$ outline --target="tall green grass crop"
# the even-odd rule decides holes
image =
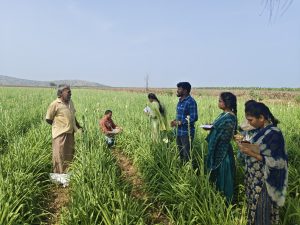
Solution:
[[[195,96],[199,109],[199,120],[196,124],[196,133],[193,152],[193,163],[181,164],[174,137],[168,144],[161,143],[155,144],[151,142],[149,121],[142,111],[147,101],[147,93],[134,93],[94,90],[72,89],[72,98],[74,102],[79,122],[84,125],[85,131],[81,136],[76,134],[76,157],[72,166],[73,175],[70,185],[70,201],[68,207],[64,209],[60,219],[60,224],[147,224],[151,223],[151,208],[156,208],[163,213],[172,224],[246,224],[246,212],[243,183],[243,168],[239,164],[238,169],[239,178],[236,183],[238,196],[233,205],[227,206],[224,199],[208,181],[208,177],[204,174],[203,161],[208,148],[205,139],[207,132],[199,129],[199,125],[211,122],[221,112],[217,106],[217,97],[203,96]],[[30,89],[0,88],[0,100],[1,142],[6,143],[5,152],[0,158],[0,224],[27,224],[42,223],[43,217],[47,212],[44,202],[50,185],[48,175],[51,170],[51,127],[43,122],[47,107],[56,97],[56,91],[52,89]],[[289,157],[289,185],[287,202],[281,210],[281,222],[286,225],[299,224],[299,188],[300,172],[299,168],[300,158],[300,124],[296,121],[300,116],[300,106],[292,102],[275,101],[274,99],[264,99],[273,113],[281,122],[279,126],[283,132]],[[150,197],[145,201],[131,197],[132,185],[123,180],[115,159],[105,146],[103,136],[99,130],[98,122],[106,109],[111,109],[113,113],[113,120],[125,129],[116,139],[118,148],[128,155],[132,160],[144,182],[143,189]],[[170,122],[175,116],[177,99],[174,95],[162,94],[157,96],[165,106]],[[247,99],[238,97],[238,118],[240,123],[244,118],[244,103]]]

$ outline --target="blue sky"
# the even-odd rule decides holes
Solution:
[[[145,77],[148,73],[150,87],[174,87],[178,81],[190,81],[192,86],[205,87],[223,86],[266,87],[300,87],[300,1],[294,0],[286,12],[282,15],[283,0],[274,16],[269,21],[269,9],[264,10],[264,0],[232,0],[220,1],[198,0],[128,0],[124,1],[84,0],[0,0],[0,74],[20,78],[37,80],[81,79],[113,86],[132,87],[141,87],[145,85]]]

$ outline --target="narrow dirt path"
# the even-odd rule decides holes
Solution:
[[[62,208],[67,206],[67,205],[69,201],[69,189],[70,188],[66,187],[65,188],[59,185],[53,185],[53,186],[50,191],[48,198],[49,198],[48,209],[48,210],[50,214],[48,218],[47,219],[47,224],[50,225],[59,225],[59,221]]]
[[[133,164],[132,162],[121,150],[115,149],[111,152],[115,157],[118,164],[122,172],[122,176],[127,182],[132,184],[133,187],[131,195],[135,198],[141,200],[148,200],[149,198],[149,194],[144,191],[143,188],[143,181],[139,175],[137,169]],[[164,215],[160,206],[159,207],[159,203],[155,203],[153,208],[149,208],[148,212],[151,216],[151,223],[149,224],[159,224],[170,225],[172,224],[169,220],[166,215]]]

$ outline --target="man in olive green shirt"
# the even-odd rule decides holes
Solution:
[[[58,87],[57,94],[58,98],[52,102],[48,108],[46,116],[46,120],[52,127],[52,141],[53,153],[52,157],[53,165],[53,172],[63,174],[61,173],[66,173],[66,170],[69,164],[73,159],[74,153],[75,152],[74,147],[75,143],[74,138],[74,132],[81,128],[77,121],[75,117],[75,109],[73,103],[71,99],[71,91],[70,86],[66,85],[61,85]]]

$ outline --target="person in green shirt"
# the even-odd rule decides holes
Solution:
[[[217,189],[224,194],[226,198],[228,203],[232,200],[234,192],[234,183],[235,167],[235,163],[231,141],[237,129],[237,121],[236,117],[237,113],[237,100],[235,95],[229,92],[222,92],[219,97],[218,107],[223,111],[215,120],[212,125],[213,125],[206,139],[208,143],[208,152],[206,158],[206,171],[209,172],[210,181],[214,182]]]
[[[163,140],[164,142],[168,142],[167,135],[166,137],[166,132],[168,129],[168,124],[166,115],[166,111],[165,109],[160,102],[157,97],[154,93],[149,93],[148,96],[149,103],[147,107],[144,109],[145,113],[149,116],[151,122],[152,130],[151,137],[152,135],[152,140],[155,142],[159,142],[162,135],[163,135]]]

